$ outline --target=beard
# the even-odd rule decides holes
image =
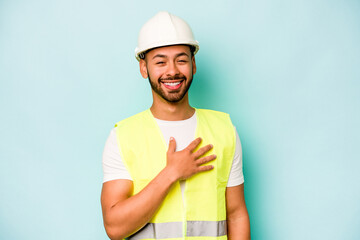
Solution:
[[[160,78],[156,81],[151,79],[149,75],[148,78],[150,84],[153,91],[166,101],[170,103],[176,103],[182,100],[188,91],[191,85],[193,79],[193,75],[192,74],[190,79],[187,79],[184,75],[180,74],[178,74],[173,76],[165,78]],[[162,89],[161,85],[161,81],[164,80],[178,80],[181,79],[184,81],[180,84],[186,84],[184,89],[183,90],[181,85],[180,89],[172,90],[168,91],[167,93]]]

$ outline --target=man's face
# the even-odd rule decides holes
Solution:
[[[156,96],[160,97],[168,102],[176,103],[182,100],[187,93],[193,79],[193,75],[196,71],[195,59],[192,55],[189,46],[183,45],[174,45],[154,49],[148,52],[144,60],[140,60],[140,70],[143,77],[149,79],[153,92],[155,92]]]

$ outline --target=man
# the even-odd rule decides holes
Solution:
[[[196,71],[195,55],[199,48],[190,28],[184,20],[166,12],[159,12],[144,25],[139,34],[138,46],[135,51],[143,78],[148,78],[152,89],[153,103],[150,109],[117,123],[116,127],[112,130],[105,146],[103,157],[104,180],[101,198],[105,230],[111,239],[210,239],[250,239],[250,225],[244,198],[244,193],[240,141],[228,115],[224,113],[207,110],[195,109],[190,106],[188,98],[188,91]]]

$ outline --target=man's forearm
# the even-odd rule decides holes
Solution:
[[[250,240],[250,223],[248,215],[247,214],[238,218],[230,219],[227,220],[228,235],[228,239],[231,240]]]
[[[123,239],[136,231],[145,225],[153,216],[165,198],[171,187],[176,181],[169,170],[165,168],[143,189],[138,193],[122,201],[118,202],[107,210],[104,220],[106,231],[111,239]]]

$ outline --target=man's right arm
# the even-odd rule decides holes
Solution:
[[[168,192],[171,186],[176,180],[168,170],[164,169],[141,191],[137,195],[131,196],[133,189],[133,182],[130,180],[115,180],[104,183],[101,196],[104,224],[106,231],[110,239],[123,239],[143,226],[149,221],[164,199]]]
[[[167,164],[165,168],[143,189],[138,193],[132,196],[133,188],[133,182],[130,180],[115,180],[104,183],[101,195],[102,208],[105,228],[108,235],[111,239],[122,239],[132,234],[149,222],[161,204],[174,183],[180,180],[184,180],[197,173],[210,170],[214,167],[210,165],[203,166],[201,165],[215,159],[216,155],[212,155],[201,157],[213,147],[208,145],[199,149],[198,151],[193,152],[200,143],[202,139],[198,138],[193,141],[188,147],[181,151],[175,153],[176,145],[174,138],[170,140],[169,147],[167,154]]]

